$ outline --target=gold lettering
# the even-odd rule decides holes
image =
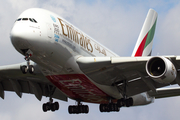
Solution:
[[[87,38],[85,37],[83,46],[86,50],[87,46]]]
[[[79,44],[79,40],[78,35],[79,33],[71,27],[67,25],[66,25],[68,33],[68,38],[69,38],[74,41],[78,44]]]
[[[86,44],[87,48],[88,51],[92,53],[93,52],[93,48],[91,44],[89,38]],[[90,45],[91,49],[89,49],[89,47]],[[89,45],[89,46],[88,47],[88,45]]]
[[[75,29],[74,36],[74,38],[76,43],[79,44],[78,33]]]
[[[66,25],[68,33],[68,39],[69,37],[72,41],[73,38],[72,33],[73,35],[72,28],[67,25]]]
[[[105,55],[106,57],[107,55],[105,49],[101,47],[97,44],[94,44],[94,48],[100,53]]]
[[[83,33],[80,33],[71,26],[70,27],[67,23],[66,25],[63,20],[59,18],[57,19],[59,20],[62,30],[62,34],[69,38],[69,39],[73,41],[84,48],[85,49],[92,53],[93,51],[93,47],[90,41],[91,41],[91,40],[83,35]],[[100,53],[101,51],[99,46],[95,44],[96,45],[95,47],[96,51],[97,49]]]
[[[67,36],[67,34],[65,34],[64,29],[64,24],[63,24],[61,19],[59,17],[58,19],[61,25],[62,29],[62,31],[63,35]]]
[[[80,45],[83,47],[84,42],[84,38],[83,34],[81,34],[80,41]]]
[[[80,34],[80,33],[76,31],[76,43],[79,44],[79,40],[80,36],[79,38]]]
[[[102,52],[106,57],[107,55],[105,49],[103,49]]]

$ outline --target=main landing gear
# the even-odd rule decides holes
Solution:
[[[120,107],[126,106],[127,107],[133,106],[133,99],[131,97],[126,99],[123,98],[117,101],[117,105]]]
[[[69,114],[78,114],[83,113],[87,114],[89,112],[89,108],[88,105],[82,105],[79,101],[78,104],[79,105],[69,106],[68,109]]]
[[[126,98],[128,99],[121,98],[123,99],[120,99],[116,102],[118,103],[114,103],[110,102],[109,104],[100,104],[99,107],[100,112],[119,112],[121,107],[125,106],[128,107],[132,106],[133,104],[133,99],[131,98]]]
[[[33,54],[31,50],[28,50],[25,55],[25,58],[24,58],[27,62],[27,66],[25,65],[21,66],[20,68],[23,74],[26,74],[28,72],[31,74],[33,74],[35,69],[34,70],[34,66],[32,65],[30,65],[30,58]]]
[[[114,103],[113,103],[111,100],[109,104],[100,104],[99,107],[100,112],[116,112],[120,111],[120,108],[124,106],[128,107],[133,106],[133,100],[130,96],[128,99],[126,92],[127,82],[125,81],[127,80],[123,81],[124,83],[123,96],[124,97],[116,101],[118,102]]]
[[[53,103],[52,95],[54,94],[56,87],[50,85],[46,87],[48,87],[48,92],[49,90],[48,94],[49,93],[48,97],[49,95],[49,102],[43,104],[42,107],[43,111],[46,112],[51,110],[53,112],[57,110],[59,110],[59,104],[60,103],[56,102]]]
[[[51,98],[50,97],[49,102],[43,104],[42,108],[44,112],[50,111],[51,110],[53,112],[57,110],[59,110],[59,103],[58,102],[54,102],[53,104],[53,99]]]
[[[111,103],[107,104],[100,104],[99,107],[100,112],[119,112],[120,111],[120,107],[119,109],[118,104],[114,103]]]

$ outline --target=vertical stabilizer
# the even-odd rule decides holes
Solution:
[[[153,41],[155,30],[157,18],[158,15],[157,12],[152,9],[150,9],[148,13],[142,28],[140,33],[136,44],[132,54],[133,57],[142,56],[150,56],[152,51],[152,47]]]

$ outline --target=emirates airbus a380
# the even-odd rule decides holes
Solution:
[[[163,87],[176,84],[180,85],[180,79],[179,75],[180,65],[180,56],[151,56],[153,39],[157,20],[157,14],[154,10],[150,9],[148,13],[138,39],[131,57],[121,57],[116,54],[99,43],[73,25],[61,17],[56,14],[46,10],[37,8],[33,8],[25,11],[18,17],[14,25],[10,34],[10,38],[13,45],[18,52],[25,56],[25,62],[17,64],[4,66],[0,66],[0,97],[4,99],[4,91],[14,91],[20,98],[23,93],[27,93],[34,94],[38,100],[41,100],[43,96],[49,97],[49,102],[42,104],[43,112],[59,110],[59,102],[53,102],[53,98],[65,101],[69,98],[77,101],[77,105],[72,105],[68,107],[68,112],[71,114],[88,113],[89,109],[88,105],[81,104],[84,102],[99,104],[99,108],[100,112],[118,112],[122,106],[123,107],[146,105],[153,102],[155,98],[161,98],[180,95],[180,88],[161,88]]]

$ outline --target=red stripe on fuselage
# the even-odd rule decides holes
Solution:
[[[108,101],[108,95],[101,90],[95,85],[83,74],[69,74],[65,75],[56,75],[46,76],[52,83],[68,96],[73,99],[77,100],[81,100],[85,102],[98,103],[107,103]]]
[[[138,48],[136,52],[135,57],[139,56],[143,56],[142,55],[146,41],[148,34],[149,33],[147,33],[143,40]]]

